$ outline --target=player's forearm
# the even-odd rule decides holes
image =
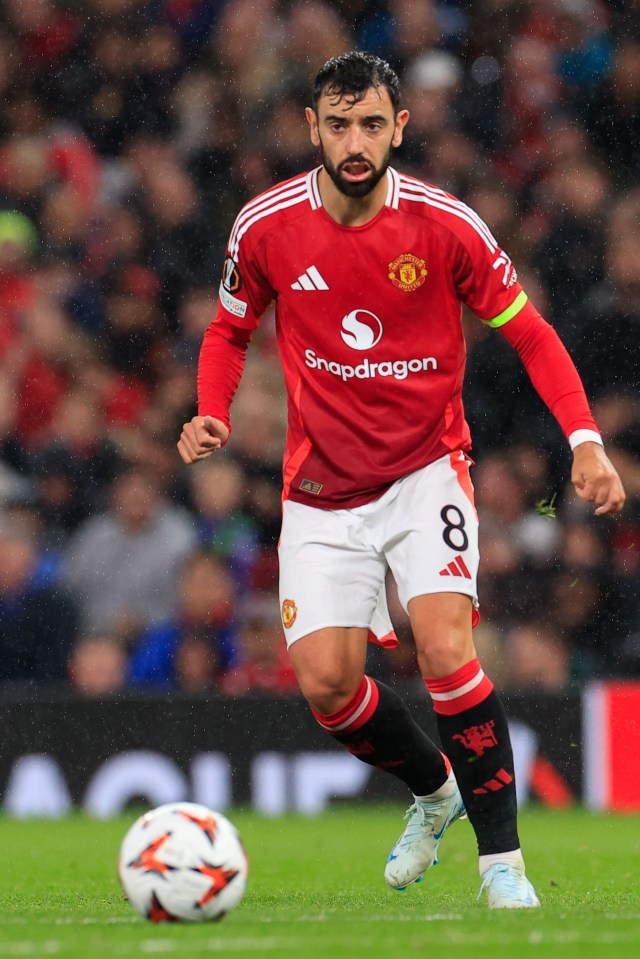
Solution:
[[[588,430],[600,435],[591,411],[581,379],[571,358],[554,329],[544,320],[530,303],[519,314],[501,328],[501,332],[516,350],[535,388],[558,422],[567,438],[579,430]]]
[[[230,429],[230,407],[242,375],[250,333],[244,330],[216,321],[209,326],[204,336],[199,358],[197,381],[198,401],[198,411],[201,416],[212,416],[220,420]]]

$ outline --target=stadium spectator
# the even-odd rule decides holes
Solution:
[[[581,100],[577,119],[582,119],[593,142],[619,190],[636,185],[640,169],[640,42],[636,33],[623,36],[614,52],[611,75],[604,80],[598,89],[588,91]]]
[[[588,290],[603,279],[605,236],[605,211],[610,199],[610,184],[608,178],[590,158],[575,156],[556,160],[535,191],[539,208],[545,209],[548,223],[546,234],[533,254],[533,260],[548,291],[556,326],[565,335],[571,334],[566,317],[574,312],[577,291]]]
[[[573,567],[562,561],[559,570],[555,570],[548,591],[549,613],[547,618],[561,637],[569,659],[569,668],[572,675],[579,679],[590,678],[604,671],[610,643],[613,647],[611,624],[605,600],[604,579],[598,576],[598,571],[581,566]]]
[[[120,692],[125,685],[127,659],[126,652],[122,644],[108,634],[92,634],[80,638],[71,651],[68,663],[68,676],[74,690],[87,697],[100,697]]]
[[[276,559],[273,549],[278,540],[281,518],[281,470],[280,461],[284,444],[285,422],[283,398],[283,379],[269,340],[269,320],[262,342],[267,354],[247,364],[246,376],[238,391],[235,403],[234,438],[234,454],[243,467],[247,479],[244,506],[245,510],[257,526],[261,542],[271,548],[272,562]],[[273,581],[254,583],[257,588],[267,588]]]
[[[128,666],[128,683],[135,687],[180,688],[192,691],[217,688],[222,676],[238,659],[235,621],[236,609],[236,595],[233,580],[222,561],[210,553],[196,551],[188,554],[180,568],[176,608],[172,615],[147,627],[141,634],[131,653]]]
[[[532,622],[524,624],[516,625],[507,631],[503,647],[506,663],[503,678],[503,682],[506,687],[517,692],[557,692],[563,690],[571,681],[569,649],[565,638],[559,630]]]
[[[25,343],[22,319],[25,311],[32,307],[38,293],[31,275],[31,267],[38,241],[37,232],[31,220],[23,214],[10,209],[0,212],[0,289],[2,308],[0,314],[0,358],[3,375],[11,378],[12,385],[16,390],[24,363]]]
[[[429,161],[431,142],[443,129],[458,127],[454,107],[456,95],[462,81],[463,69],[459,59],[451,53],[440,50],[430,50],[411,61],[404,75],[407,101],[412,103],[412,127],[402,148],[402,158],[413,165],[413,169],[419,169]]]
[[[148,241],[147,261],[159,280],[161,297],[171,328],[175,329],[178,304],[188,289],[206,283],[212,272],[211,253],[208,242],[208,232],[195,182],[174,156],[162,157],[154,162],[148,159],[145,163],[139,187],[141,210],[145,218]]]
[[[519,469],[504,452],[494,452],[486,455],[477,466],[475,482],[478,508],[489,531],[496,530],[514,544],[520,562],[542,565],[551,554],[559,536],[559,529],[535,509],[535,501],[549,499],[544,494],[548,483],[547,464],[534,448],[519,446],[518,451]]]
[[[640,381],[640,351],[628,348],[628,337],[635,339],[640,331],[640,304],[638,297],[640,290],[640,221],[632,229],[624,228],[619,232],[612,229],[608,233],[604,254],[604,278],[602,283],[591,289],[572,312],[572,335],[570,340],[576,354],[581,353],[578,363],[586,384],[596,398],[614,393],[629,396],[637,400]],[[619,222],[623,223],[624,207],[618,207]]]
[[[173,344],[173,357],[177,363],[184,364],[185,368],[191,370],[197,362],[203,334],[209,324],[214,297],[212,289],[208,286],[192,287],[179,305],[178,314],[178,324],[179,336]]]
[[[13,524],[0,526],[0,681],[42,682],[62,681],[66,676],[66,666],[69,650],[74,641],[78,626],[78,612],[72,597],[50,576],[33,535]]]
[[[438,4],[433,0],[391,0],[387,3],[389,34],[389,56],[393,59],[402,75],[410,64],[418,57],[435,47],[442,40],[442,25]]]
[[[110,501],[104,513],[89,517],[77,530],[68,544],[64,574],[65,583],[80,606],[82,632],[108,631],[118,638],[131,641],[143,629],[172,615],[175,609],[177,571],[181,562],[194,546],[196,538],[194,523],[185,510],[176,508],[159,489],[157,479],[146,471],[131,467],[117,477],[110,488]]]
[[[251,583],[252,573],[258,558],[259,541],[256,525],[242,507],[247,490],[247,478],[241,466],[231,459],[211,460],[201,464],[198,469],[192,472],[192,491],[193,503],[198,520],[198,534],[200,545],[222,559],[230,570],[239,589],[244,591]]]
[[[221,75],[227,77],[227,92],[243,109],[245,123],[255,120],[260,106],[272,86],[279,71],[277,52],[282,29],[275,0],[226,0],[217,28],[212,37],[214,59]]]
[[[81,390],[74,386],[72,391],[62,396],[55,405],[50,430],[53,440],[41,443],[31,456],[34,476],[39,482],[39,501],[47,542],[59,549],[66,548],[68,537],[84,520],[102,506],[106,489],[113,479],[120,465],[120,460],[114,442],[102,432],[103,427],[100,409],[92,392],[87,388]]]

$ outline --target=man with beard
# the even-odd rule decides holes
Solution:
[[[313,107],[306,110],[312,143],[322,151],[322,166],[273,188],[244,207],[231,230],[216,316],[204,337],[198,372],[199,415],[184,426],[177,448],[187,464],[210,455],[230,438],[229,412],[251,335],[270,301],[275,298],[278,343],[288,391],[288,433],[284,459],[283,524],[279,547],[281,612],[289,653],[301,688],[320,726],[362,761],[395,775],[414,793],[406,829],[390,853],[385,872],[386,883],[399,890],[420,879],[434,863],[445,828],[467,814],[478,840],[480,873],[490,908],[533,908],[540,904],[525,872],[517,829],[513,760],[505,711],[475,652],[471,627],[477,620],[478,535],[469,466],[470,438],[461,400],[465,353],[461,324],[461,302],[502,333],[518,351],[533,382],[556,417],[574,451],[572,478],[578,495],[595,505],[597,514],[619,511],[625,499],[622,484],[606,455],[575,367],[554,332],[529,302],[510,261],[479,217],[458,199],[389,167],[391,150],[400,145],[409,114],[399,106],[399,80],[386,62],[365,53],[350,53],[327,61],[315,79]],[[391,645],[395,639],[385,604],[384,580],[390,568],[412,625],[421,670],[434,705],[442,751],[428,738],[394,690],[364,674],[367,639]]]

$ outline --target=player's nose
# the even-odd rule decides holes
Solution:
[[[364,143],[363,131],[355,124],[353,126],[349,127],[346,145],[349,157],[353,157],[359,156],[362,154]]]

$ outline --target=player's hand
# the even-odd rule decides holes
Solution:
[[[229,430],[222,421],[210,416],[194,416],[189,423],[184,424],[180,438],[177,444],[178,451],[183,461],[188,465],[208,457],[225,443],[229,436]]]
[[[571,479],[578,496],[588,502],[595,503],[596,507],[595,514],[617,513],[622,509],[626,497],[620,477],[600,444],[588,441],[575,447]]]

